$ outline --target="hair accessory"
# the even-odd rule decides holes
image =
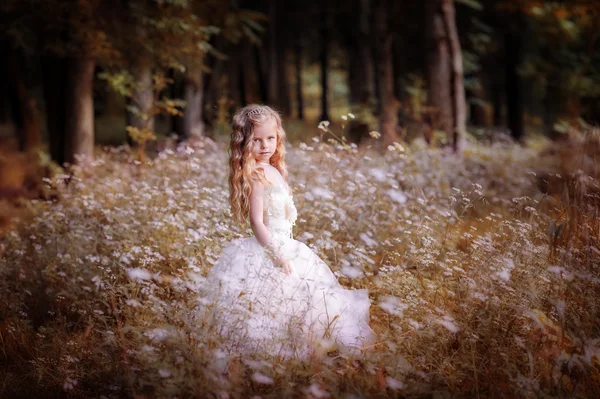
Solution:
[[[247,116],[250,116],[263,114],[267,114],[267,110],[263,108],[256,108],[247,112]]]

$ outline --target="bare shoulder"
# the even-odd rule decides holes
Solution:
[[[277,172],[275,168],[271,166],[265,166],[259,165],[256,169],[257,172],[264,174],[265,180],[266,178],[265,186],[272,186],[277,180],[276,174]]]

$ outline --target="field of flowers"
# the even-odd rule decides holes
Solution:
[[[293,234],[325,259],[345,287],[368,288],[372,300],[371,323],[379,341],[357,358],[334,352],[306,362],[268,358],[240,359],[226,354],[209,324],[199,316],[208,303],[201,297],[208,271],[227,241],[251,233],[233,224],[227,202],[227,155],[224,144],[206,140],[167,146],[150,159],[138,162],[126,148],[106,148],[90,169],[46,180],[46,199],[30,202],[31,215],[0,240],[0,397],[172,397],[253,398],[488,397],[597,397],[600,391],[600,178],[598,134],[590,133],[550,147],[468,142],[462,156],[426,147],[421,141],[380,151],[326,143],[318,138],[288,147],[287,160],[299,218]]]

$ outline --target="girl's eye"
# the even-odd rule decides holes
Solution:
[[[275,138],[273,137],[269,137],[269,140],[273,140]]]

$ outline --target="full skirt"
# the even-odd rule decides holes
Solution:
[[[227,245],[211,271],[208,280],[211,291],[207,302],[212,304],[210,317],[229,350],[242,354],[263,353],[284,357],[307,358],[317,350],[326,351],[334,348],[355,353],[374,341],[375,335],[369,324],[369,311],[370,303],[367,290],[363,289],[356,290],[344,289],[326,264],[304,243],[288,238],[282,240],[280,249],[290,263],[292,274],[286,275],[280,267],[275,266],[255,237],[234,240]]]

